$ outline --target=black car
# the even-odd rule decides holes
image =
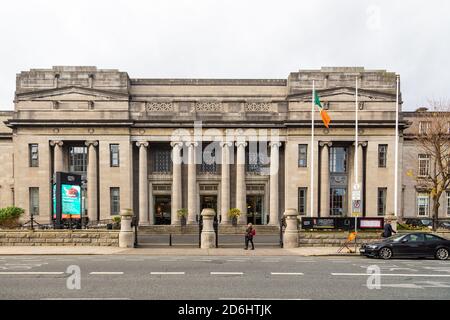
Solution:
[[[433,257],[440,260],[445,260],[449,258],[450,246],[450,241],[434,234],[420,232],[418,233],[398,234],[379,242],[363,244],[360,249],[360,254],[369,257],[378,257],[384,259],[389,259],[393,257]]]

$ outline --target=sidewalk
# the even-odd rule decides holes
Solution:
[[[3,255],[140,255],[163,256],[359,256],[359,253],[349,253],[346,249],[341,253],[337,253],[339,247],[305,247],[288,249],[274,248],[262,248],[254,250],[244,250],[240,248],[215,248],[211,249],[189,248],[136,248],[132,249],[112,247],[73,246],[0,246],[0,256]]]

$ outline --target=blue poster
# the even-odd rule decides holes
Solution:
[[[72,215],[72,218],[78,218],[81,214],[81,187],[77,185],[73,185],[61,184],[61,198],[62,212],[63,218],[69,218],[69,215]]]

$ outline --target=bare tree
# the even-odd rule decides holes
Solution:
[[[417,175],[417,183],[418,187],[428,191],[432,200],[432,207],[433,229],[436,229],[441,196],[450,187],[450,104],[447,100],[429,101],[430,108],[426,111],[422,109],[417,111],[421,112],[418,123],[416,123],[413,130],[415,139],[418,145],[418,153],[423,155],[426,160],[421,167],[419,163],[419,171]]]

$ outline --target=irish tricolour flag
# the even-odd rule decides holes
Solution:
[[[317,92],[314,92],[314,103],[318,108],[320,112],[321,117],[324,124],[327,128],[329,128],[329,124],[331,121],[331,120],[327,112],[323,108],[318,95]]]

